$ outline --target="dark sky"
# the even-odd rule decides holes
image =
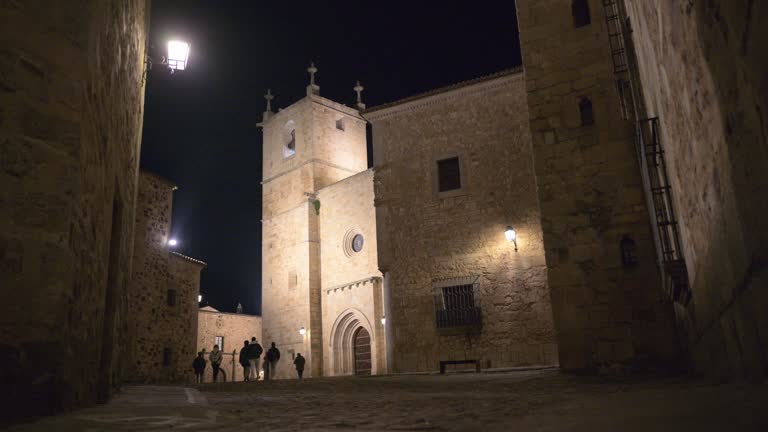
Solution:
[[[317,80],[323,97],[352,105],[355,95],[352,88],[358,78],[366,88],[362,99],[370,107],[521,64],[514,1],[463,1],[454,3],[412,0],[408,2],[346,2],[324,1],[306,2],[239,0],[152,0],[150,40],[159,56],[169,38],[187,39],[192,45],[188,70],[171,75],[157,67],[148,74],[141,167],[168,178],[179,186],[174,196],[172,235],[180,240],[179,252],[208,262],[208,268],[202,272],[201,289],[208,304],[224,311],[232,311],[239,300],[247,313],[261,313],[260,269],[261,261],[261,131],[256,126],[265,107],[264,94],[268,86],[276,96],[273,108],[288,106],[305,95],[308,63],[313,60],[318,68]]]

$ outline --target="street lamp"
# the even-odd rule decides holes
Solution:
[[[304,336],[305,334],[306,336],[306,331],[305,327],[302,326],[299,330],[300,335]]]
[[[184,70],[187,68],[190,51],[190,44],[186,42],[178,40],[172,40],[167,43],[167,52],[163,55],[159,64],[163,66],[172,73],[178,70]],[[149,71],[155,63],[151,55],[147,54],[146,63]],[[146,70],[145,75],[143,79],[146,79]]]
[[[186,42],[177,40],[168,41],[167,65],[172,72],[178,70],[185,70],[187,65],[190,49],[190,44]]]
[[[511,226],[507,226],[505,232],[505,236],[507,240],[508,241],[514,243],[515,251],[519,250],[518,249],[516,239],[516,233],[515,229]]]
[[[381,323],[382,325],[386,325],[386,318],[385,316],[381,318]]]
[[[202,298],[203,298],[202,294],[199,294],[198,297],[198,303],[201,303],[202,302]]]
[[[177,239],[173,238],[172,238],[167,241],[168,246],[173,247],[174,247],[178,245],[178,243]]]

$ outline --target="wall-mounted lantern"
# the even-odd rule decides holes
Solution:
[[[514,244],[515,250],[516,252],[518,249],[516,239],[516,233],[515,229],[511,226],[507,226],[505,232],[505,236],[508,242],[512,242]]]
[[[178,70],[184,70],[187,68],[190,51],[190,44],[186,42],[178,40],[172,40],[167,43],[167,52],[162,56],[161,60],[158,64],[165,67],[172,73]],[[151,56],[148,54],[146,59],[147,69],[150,71],[155,63]]]
[[[383,325],[386,325],[386,318],[387,317],[383,316],[380,321],[381,321],[382,326]]]
[[[178,245],[178,240],[174,238],[172,238],[167,241],[167,245],[173,248],[174,247]]]
[[[202,302],[202,298],[203,298],[202,294],[198,294],[198,303],[201,303]]]
[[[178,70],[185,70],[186,68],[190,51],[190,44],[183,41],[174,40],[168,42],[167,60],[167,65],[172,72]]]
[[[305,327],[302,326],[299,330],[300,335],[304,336],[306,335],[306,331]]]

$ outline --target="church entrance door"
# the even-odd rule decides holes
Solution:
[[[354,347],[355,369],[355,375],[360,376],[367,376],[371,375],[371,356],[370,335],[366,329],[361,326],[356,332],[353,339]]]

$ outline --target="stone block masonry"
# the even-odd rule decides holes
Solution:
[[[540,204],[544,244],[561,367],[568,370],[591,369],[618,362],[647,361],[670,361],[677,356],[677,348],[672,321],[672,305],[663,293],[635,147],[633,122],[622,119],[620,102],[616,89],[602,1],[574,2],[563,0],[517,0],[517,8],[529,112],[535,176]],[[636,264],[625,266],[621,259],[620,242],[629,237],[636,245]],[[577,26],[573,6],[578,3],[588,5],[588,24]]]
[[[149,17],[147,0],[85,0],[74,5],[67,1],[32,2],[22,1],[0,1],[0,291],[4,300],[0,305],[0,381],[4,386],[0,402],[2,414],[24,415],[43,414],[78,407],[106,399],[121,380],[121,355],[127,335],[126,287],[129,280],[144,94],[143,76]]]
[[[533,165],[525,93],[525,81],[521,70],[512,70],[372,109],[364,113],[373,125],[376,215],[379,266],[384,274],[387,336],[393,372],[437,371],[441,360],[478,359],[483,368],[557,364],[557,343],[552,319],[540,215]],[[478,331],[439,329],[436,322],[437,299],[447,295],[441,287],[453,280],[459,285],[477,283],[473,298],[480,306],[483,327]],[[458,157],[459,188],[445,192],[438,190],[438,161]],[[504,238],[507,225],[513,225],[517,233],[518,250]]]
[[[192,377],[191,364],[196,354],[197,340],[198,299],[201,270],[205,267],[205,263],[174,252],[167,246],[171,225],[173,184],[153,174],[142,171],[139,180],[139,190],[136,211],[133,264],[133,273],[128,292],[129,337],[124,355],[126,381],[137,383],[181,383],[190,382]]]
[[[742,0],[721,0],[705,2],[672,2],[653,0],[625,0],[637,72],[642,87],[641,102],[644,117],[658,117],[676,212],[679,217],[681,235],[689,276],[692,299],[689,305],[676,307],[678,324],[695,371],[717,377],[764,380],[768,369],[768,228],[768,155],[768,71],[764,43],[768,38],[768,6],[765,2]]]

